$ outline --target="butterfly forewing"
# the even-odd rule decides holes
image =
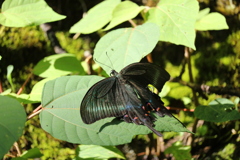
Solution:
[[[165,83],[165,82],[169,80],[170,76],[166,71],[157,65],[149,63],[133,63],[124,68],[120,73],[124,78],[133,83],[135,83],[141,86],[146,87],[150,84],[151,84],[158,89],[159,93]]]
[[[124,115],[125,113],[125,104],[123,98],[124,93],[123,92],[121,84],[117,81],[116,77],[112,77],[102,80],[91,87],[86,94],[83,99],[81,105],[80,112],[82,119],[84,123],[89,124],[101,119],[108,117],[119,117]]]

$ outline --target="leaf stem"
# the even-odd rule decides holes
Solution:
[[[34,110],[33,111],[30,115],[29,115],[27,119],[30,119],[39,114],[42,110],[42,105],[40,105]]]
[[[129,22],[134,28],[137,27],[136,23],[131,19],[127,21],[129,21]]]

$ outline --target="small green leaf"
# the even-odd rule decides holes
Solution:
[[[56,21],[59,20],[63,19],[67,16],[60,15],[54,12],[47,4],[44,0],[5,0],[2,5],[2,7],[0,15],[0,24],[10,27],[23,27],[31,25],[39,25],[43,23]]]
[[[14,66],[12,65],[8,65],[7,68],[7,79],[10,84],[13,91],[14,92],[15,91],[15,87],[12,81],[12,77],[11,74],[14,68]]]
[[[71,27],[70,32],[71,33],[79,33],[88,34],[96,31],[102,28],[103,27],[111,20],[112,16],[112,12],[113,10],[116,6],[118,4],[122,1],[118,0],[106,0],[91,8],[88,12],[86,16],[85,16],[78,22]]]
[[[139,62],[142,58],[150,53],[158,42],[159,34],[159,30],[157,25],[152,23],[145,23],[145,24],[138,26],[135,28],[130,28],[118,29],[110,32],[100,39],[96,45],[94,52],[94,59],[96,59],[98,64],[109,74],[112,69],[119,71],[126,66],[130,64],[135,62]]]
[[[24,126],[26,119],[26,114],[24,109],[22,105],[16,100],[12,98],[5,96],[0,96],[0,138],[1,136],[0,141],[1,146],[0,149],[0,159],[2,158],[4,154],[8,152],[8,151],[15,141],[17,141],[22,134],[23,132]]]
[[[41,153],[39,148],[33,148],[23,153],[21,156],[23,158],[29,159],[30,158],[38,158],[42,156],[44,154]]]
[[[124,155],[115,147],[111,146],[106,146],[88,145],[79,145],[77,149],[76,150],[76,160],[88,159],[101,160],[107,160],[111,158],[116,158],[125,159]]]
[[[61,77],[46,83],[43,90],[42,102],[43,110],[40,114],[40,121],[42,128],[56,138],[73,143],[87,144],[102,145],[116,145],[123,144],[131,142],[134,135],[151,133],[150,129],[143,125],[138,125],[131,123],[126,123],[122,121],[111,118],[106,118],[98,121],[92,124],[87,124],[83,123],[80,114],[80,105],[83,98],[86,93],[90,87],[103,78],[96,76],[64,76],[66,77]],[[166,117],[159,117],[155,123],[155,128],[160,131],[168,131],[185,132],[189,132],[178,120],[173,117],[164,116]]]
[[[195,116],[200,119],[207,121],[214,122],[223,122],[232,120],[236,120],[240,119],[240,113],[236,110],[235,109],[234,103],[227,99],[221,98],[219,98],[209,103],[209,105],[205,106],[201,105],[196,108],[194,112]]]
[[[193,48],[195,51],[195,45],[194,45],[196,33],[195,34],[195,29],[194,27],[198,12],[199,8],[197,0],[176,0],[172,1],[166,0],[162,0],[158,3],[157,7],[153,8],[148,11],[147,20],[147,22],[152,22],[158,24],[160,32],[160,40],[170,42],[179,45],[184,45]]]
[[[181,144],[182,143],[178,141],[178,142],[173,143],[172,146],[171,146],[164,151],[165,154],[173,154],[173,155],[175,159],[176,160],[192,160],[192,157],[190,152],[191,148],[190,146],[184,146]]]
[[[161,98],[166,96],[170,91],[171,89],[169,85],[165,84],[162,89],[160,93],[159,94],[159,95]]]
[[[215,12],[213,12],[204,16],[195,23],[195,29],[200,31],[215,30],[220,30],[227,29],[229,28],[226,22],[226,20],[224,16],[219,13]]]
[[[34,67],[33,72],[35,74],[41,77],[45,77],[43,78],[50,77],[57,77],[77,72],[78,73],[84,74],[85,73],[81,64],[73,54],[56,54],[58,55],[54,55],[46,57],[42,60]]]
[[[124,1],[122,2],[116,6],[116,7],[113,11],[112,15],[112,19],[110,23],[104,30],[108,30],[116,26],[121,23],[126,21],[132,19],[138,15],[140,11],[144,9],[144,6],[140,7],[136,4],[130,1]]]

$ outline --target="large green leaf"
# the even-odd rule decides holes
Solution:
[[[158,3],[157,7],[153,8],[148,11],[147,20],[147,22],[152,22],[158,24],[160,32],[160,40],[182,45],[184,45],[192,48],[195,49],[195,45],[194,44],[196,35],[194,26],[198,13],[199,8],[197,0],[162,0]]]
[[[58,55],[54,55],[46,57],[42,60],[34,67],[33,72],[35,74],[41,77],[45,77],[43,78],[50,77],[57,77],[68,74],[77,72],[78,73],[83,74],[85,73],[81,64],[73,54],[56,54]]]
[[[121,23],[131,19],[137,16],[141,10],[145,9],[144,8],[143,6],[141,7],[134,3],[130,1],[124,1],[122,2],[116,6],[114,10],[113,10],[111,22],[110,23],[104,30],[108,30],[116,26]]]
[[[95,160],[107,160],[111,158],[116,158],[125,159],[124,155],[115,147],[111,146],[107,146],[91,145],[79,145],[77,149],[76,150],[76,160],[90,159]]]
[[[209,105],[205,106],[201,105],[196,108],[194,112],[195,116],[200,119],[213,122],[223,122],[227,121],[240,119],[240,114],[234,107],[234,103],[227,99],[223,98],[219,98],[209,103]]]
[[[26,114],[24,109],[22,105],[16,100],[12,98],[5,96],[0,96],[0,145],[0,159],[2,158],[4,154],[8,152],[8,151],[15,141],[17,141],[22,134],[23,132],[24,126],[26,119]]]
[[[2,7],[0,15],[0,24],[10,27],[23,27],[31,25],[39,25],[43,23],[56,21],[59,20],[63,19],[67,16],[60,15],[54,12],[47,4],[44,0],[5,0],[2,5]]]
[[[102,28],[103,27],[111,20],[112,16],[112,12],[116,5],[120,3],[120,0],[105,0],[92,8],[92,9],[89,10],[86,16],[85,16],[78,22],[71,27],[70,32],[71,33],[79,33],[88,34],[96,31]]]
[[[159,34],[159,30],[157,25],[152,23],[146,23],[135,28],[130,28],[118,29],[110,32],[100,39],[95,48],[94,53],[94,58],[99,65],[109,74],[112,69],[119,71],[126,66],[134,62],[139,62],[142,58],[150,53],[158,42]]]
[[[42,128],[56,138],[67,141],[73,143],[87,144],[104,145],[117,145],[127,143],[129,143],[134,135],[143,134],[147,134],[151,132],[148,128],[142,125],[137,125],[130,123],[126,123],[122,121],[111,118],[106,118],[98,121],[92,124],[84,124],[81,119],[80,114],[80,105],[83,98],[86,93],[91,86],[104,78],[97,76],[64,76],[66,77],[61,77],[46,83],[43,90],[42,102],[43,110],[40,115],[40,121]],[[156,130],[163,131],[189,132],[179,121],[172,117],[167,117],[160,118],[155,122]]]
[[[196,24],[195,25],[195,29],[198,30],[202,31],[213,30],[220,30],[227,29],[229,28],[226,22],[226,21],[225,17],[221,14],[216,12],[211,12],[213,13],[210,13],[197,20]]]

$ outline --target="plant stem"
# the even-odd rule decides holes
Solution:
[[[194,81],[192,71],[191,58],[191,54],[188,47],[185,47],[185,51],[184,52],[185,58],[187,62],[188,72],[189,70],[189,75],[190,83],[194,83]],[[197,107],[199,104],[198,99],[196,93],[196,92],[192,87],[192,90],[194,102],[195,107]],[[196,118],[195,117],[192,129],[192,132],[195,133],[196,131],[197,126],[198,122],[198,119]],[[195,135],[193,134],[191,135],[192,137],[191,147],[193,147],[194,139],[195,139]]]
[[[185,52],[184,53],[187,63],[187,65],[189,73],[189,78],[191,83],[195,83],[194,82],[192,71],[191,58],[191,53],[189,52],[189,48],[187,47],[185,47]],[[194,102],[195,107],[196,106],[200,105],[199,104],[196,93],[192,88]]]
[[[131,22],[130,23],[134,28],[137,27],[136,23],[132,20],[131,19],[127,21]]]
[[[17,95],[20,95],[28,82],[32,76],[32,73],[30,73],[30,74],[27,79],[26,79],[24,83],[19,90],[18,89]]]

